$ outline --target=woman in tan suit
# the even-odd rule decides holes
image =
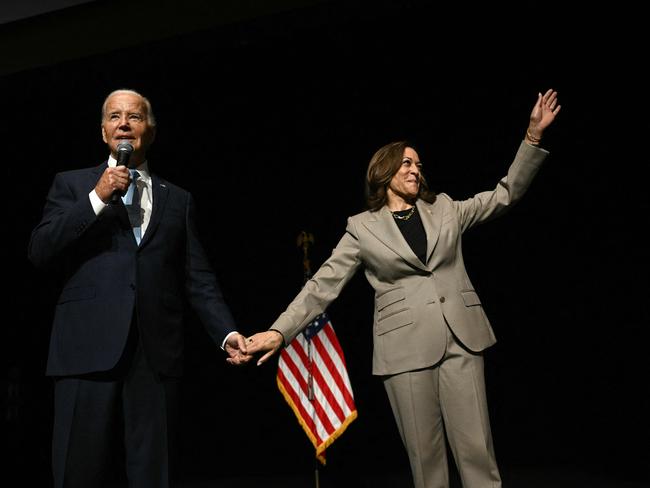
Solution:
[[[554,120],[560,109],[555,91],[547,90],[534,104],[525,136],[506,175],[493,190],[479,193],[467,200],[457,201],[443,193],[435,195],[428,190],[416,149],[403,142],[391,143],[379,149],[371,159],[367,173],[368,211],[349,217],[345,233],[329,258],[268,330],[251,336],[247,341],[249,354],[266,353],[257,361],[259,366],[288,343],[334,300],[359,267],[363,266],[367,279],[375,291],[373,338],[373,374],[381,376],[410,462],[416,488],[448,487],[445,433],[465,488],[501,487],[501,481],[493,449],[485,390],[482,351],[496,342],[494,334],[465,268],[461,246],[462,233],[473,226],[501,215],[522,197],[549,152],[538,147],[544,131]]]

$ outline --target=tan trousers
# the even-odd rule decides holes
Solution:
[[[449,482],[446,448],[445,433],[455,460],[464,488],[501,488],[501,481],[494,452],[489,422],[484,379],[483,356],[466,350],[447,328],[447,347],[443,359],[433,367],[384,377],[384,384],[400,434],[407,451],[416,488],[448,488]]]

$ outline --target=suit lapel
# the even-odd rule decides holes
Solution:
[[[168,188],[164,181],[152,173],[152,191],[153,197],[152,214],[145,233],[140,244],[141,247],[150,241],[158,226],[161,220],[167,200],[169,192]]]
[[[397,226],[391,213],[385,205],[379,211],[370,213],[370,218],[364,222],[364,226],[381,242],[397,254],[403,259],[413,266],[423,270],[427,270],[427,268],[414,253]]]
[[[91,179],[90,183],[91,187],[91,189],[95,187],[101,176],[106,169],[107,167],[107,161],[105,161],[105,162],[91,169],[89,175]]]
[[[440,205],[429,204],[421,200],[417,200],[416,205],[425,230],[427,241],[427,250],[426,259],[427,267],[430,271],[431,269],[429,262],[440,235],[442,219],[442,210]]]

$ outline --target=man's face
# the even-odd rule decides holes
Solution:
[[[112,95],[107,101],[102,122],[102,138],[109,147],[112,155],[117,159],[117,147],[120,142],[127,141],[134,147],[129,164],[133,166],[140,164],[145,160],[147,149],[153,141],[155,136],[155,128],[150,125],[146,105],[141,97],[132,93],[125,92]]]

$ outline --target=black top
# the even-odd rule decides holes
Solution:
[[[405,239],[415,254],[420,260],[424,264],[426,260],[427,243],[425,231],[416,206],[415,206],[415,210],[411,213],[411,209],[399,211],[391,212],[395,217],[395,215],[403,217],[411,214],[407,219],[394,218],[395,222],[402,233]]]

